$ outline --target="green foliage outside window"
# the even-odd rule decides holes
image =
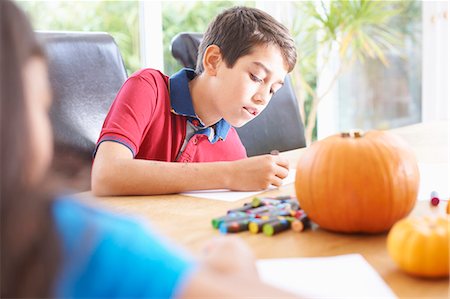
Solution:
[[[139,1],[18,1],[18,4],[23,8],[30,18],[35,30],[70,31],[101,31],[106,32],[112,35],[119,47],[125,63],[128,75],[140,68],[139,39]]]
[[[393,51],[402,56],[405,48],[403,44],[409,38],[410,43],[418,30],[417,26],[420,22],[420,1],[378,1],[356,0],[335,0],[331,1],[293,1],[292,9],[296,11],[292,24],[286,24],[291,31],[297,45],[299,59],[296,67],[291,75],[301,109],[302,118],[305,123],[308,144],[316,138],[315,124],[316,108],[323,95],[317,94],[316,87],[317,80],[327,61],[318,66],[318,51],[327,52],[333,45],[338,47],[342,65],[330,87],[336,82],[343,70],[350,67],[354,61],[377,60],[387,66],[389,62],[386,54]],[[141,68],[140,58],[139,25],[140,1],[30,1],[18,0],[19,5],[27,12],[36,30],[101,31],[107,32],[113,36],[119,47],[129,74]],[[236,5],[255,6],[255,1],[222,1],[162,1],[162,8],[164,57],[164,72],[169,76],[183,67],[171,56],[170,45],[172,38],[181,32],[204,32],[212,19],[223,10]]]
[[[18,4],[23,8],[30,18],[35,30],[74,31],[101,31],[109,33],[113,36],[119,47],[129,74],[141,68],[140,57],[139,28],[139,1],[29,1],[19,0]],[[237,5],[254,6],[254,1],[221,1],[162,1],[164,56],[165,73],[171,75],[182,67],[172,56],[170,50],[170,42],[175,35],[180,32],[204,32],[210,21],[224,9]]]
[[[419,29],[421,13],[420,12],[420,1],[379,1],[357,0],[343,0],[323,1],[306,1],[294,2],[294,8],[297,14],[289,28],[296,42],[299,57],[297,65],[292,74],[297,97],[299,101],[302,118],[305,124],[305,135],[308,145],[316,139],[316,116],[318,103],[322,100],[337,82],[341,75],[347,71],[357,62],[364,64],[366,61],[373,60],[377,61],[386,67],[390,66],[389,55],[393,54],[404,58],[407,47],[406,43],[414,41],[416,34]],[[317,80],[330,62],[330,57],[337,50],[339,57],[339,65],[331,81],[326,84],[325,91],[320,95],[317,90]],[[322,57],[318,57],[320,52]]]

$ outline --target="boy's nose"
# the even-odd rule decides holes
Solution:
[[[257,92],[254,96],[253,98],[256,103],[260,105],[267,105],[271,98],[272,94],[271,95],[270,90],[271,89],[267,90],[264,88],[263,88]]]
[[[265,105],[266,101],[264,97],[261,93],[258,93],[254,95],[253,98],[252,97],[254,103],[258,105]]]

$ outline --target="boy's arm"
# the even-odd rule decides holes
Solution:
[[[283,178],[287,177],[289,168],[287,159],[277,155],[264,155],[231,162],[188,163],[164,162],[134,159],[129,149],[125,146],[117,142],[105,141],[99,145],[93,165],[92,174],[92,190],[95,195],[100,196],[123,195],[144,195],[177,193],[186,191],[206,189],[227,189],[245,191],[267,189],[270,185],[281,186]]]

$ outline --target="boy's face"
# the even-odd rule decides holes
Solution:
[[[283,86],[284,79],[287,74],[287,68],[280,50],[276,45],[262,45],[254,47],[250,54],[240,57],[236,62],[232,68],[228,68],[223,60],[218,67],[215,82],[215,89],[217,91],[214,102],[218,111],[225,120],[233,126],[238,127],[242,126],[254,118],[265,109],[273,94]]]

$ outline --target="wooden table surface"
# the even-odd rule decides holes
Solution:
[[[271,237],[260,234],[255,235],[248,232],[243,232],[235,235],[242,238],[253,250],[257,258],[316,257],[358,253],[362,255],[368,261],[391,288],[399,298],[449,298],[449,278],[434,280],[417,278],[405,274],[398,269],[388,255],[386,247],[386,233],[375,235],[365,235],[359,234],[353,235],[332,233],[317,227],[298,234],[292,231],[284,232]],[[244,202],[249,202],[251,198],[243,199],[236,202],[224,202],[178,195],[114,197],[93,198],[90,192],[78,194],[82,200],[91,204],[105,208],[121,214],[136,216],[142,219],[149,220],[154,228],[187,248],[195,254],[199,253],[206,241],[215,236],[220,235],[218,231],[212,228],[211,219],[222,215],[229,209],[241,206]],[[448,163],[449,158],[448,147],[448,121],[414,125],[390,131],[405,139],[411,145],[415,152],[419,162],[436,163]],[[421,201],[416,204],[413,214],[444,213],[445,204],[439,205],[438,210],[431,210],[427,201]],[[278,189],[265,192],[260,196],[295,195],[295,189],[293,184]],[[281,153],[291,160],[291,167],[295,166],[304,149]]]

